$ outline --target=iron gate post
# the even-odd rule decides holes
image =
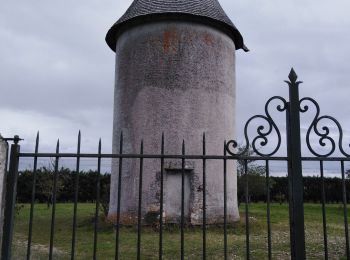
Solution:
[[[289,99],[287,113],[287,142],[288,164],[288,175],[289,197],[290,234],[291,252],[291,258],[299,260],[306,258],[305,251],[305,242],[304,219],[303,196],[302,162],[301,159],[301,146],[300,123],[300,111],[299,88],[300,81],[297,81],[297,75],[292,67],[289,77],[289,81],[285,81],[289,86]]]
[[[11,146],[10,159],[9,166],[9,170],[6,177],[6,189],[5,202],[3,234],[2,246],[1,259],[4,260],[11,260],[11,251],[13,232],[14,217],[15,211],[16,193],[17,189],[18,169],[19,159],[18,155],[20,151],[20,145],[18,145],[19,139],[18,135],[13,139],[14,143]]]

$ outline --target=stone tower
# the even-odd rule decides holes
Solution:
[[[123,130],[124,142],[123,153],[139,153],[141,139],[144,139],[144,152],[150,154],[159,154],[161,150],[161,135],[165,134],[165,154],[181,154],[182,139],[186,141],[186,154],[202,154],[202,134],[206,133],[206,154],[223,154],[224,140],[232,139],[235,134],[235,50],[240,49],[247,50],[240,33],[225,13],[217,0],[135,0],[126,12],[109,30],[105,41],[116,54],[114,109],[113,152],[119,154],[119,136]],[[181,199],[181,160],[171,159],[165,160],[164,171],[164,209],[163,216],[166,222],[178,222],[180,217]],[[193,224],[200,224],[202,220],[202,161],[186,161],[185,189],[185,219]],[[138,198],[139,160],[126,158],[123,163],[121,198],[121,221],[126,222],[134,222],[137,216]],[[207,223],[221,223],[223,219],[223,163],[219,161],[208,162],[206,167],[207,177]],[[159,212],[160,170],[160,159],[144,159],[142,213],[144,217],[150,213]],[[236,171],[233,163],[228,164],[227,189],[228,217],[231,222],[238,219]],[[118,160],[113,160],[112,168],[109,218],[115,217],[117,211],[118,183]]]

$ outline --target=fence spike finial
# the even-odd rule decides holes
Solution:
[[[296,82],[296,81],[298,77],[293,67],[292,67],[288,77],[289,78],[291,82]]]
[[[17,143],[18,145],[19,141],[24,140],[20,138],[19,135],[14,135],[14,136],[13,140],[16,145]]]
[[[226,145],[227,147],[227,142],[228,141],[224,140],[224,156],[228,155],[227,154]]]
[[[39,131],[38,131],[36,136],[35,149],[35,153],[37,154],[38,153],[39,145]]]
[[[203,155],[207,154],[206,153],[206,135],[204,131],[203,133],[202,145],[203,147],[202,146],[203,151]]]
[[[163,155],[164,154],[164,150],[165,142],[164,132],[162,133],[161,144],[161,154]]]
[[[293,86],[297,86],[298,87],[300,83],[304,83],[301,81],[297,81],[298,77],[298,76],[295,71],[293,67],[292,67],[290,72],[288,76],[288,77],[290,81],[285,81],[289,86],[289,87]]]
[[[80,154],[81,142],[81,132],[80,129],[78,133],[77,148],[77,154]]]
[[[39,141],[39,131],[37,131],[36,139],[36,143],[40,142]]]
[[[119,143],[119,153],[122,154],[123,150],[123,131],[121,131]]]
[[[56,149],[56,153],[59,153],[59,149],[60,143],[59,139],[57,139]]]

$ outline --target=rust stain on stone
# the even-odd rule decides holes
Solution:
[[[185,34],[183,40],[183,42],[191,46],[192,47],[194,47],[193,38],[191,33],[189,32]]]
[[[163,51],[167,53],[172,51],[176,52],[178,43],[180,39],[179,38],[176,29],[172,29],[164,31],[163,36]]]
[[[206,33],[208,32],[204,33],[203,38],[205,43],[209,46],[214,46],[214,37],[208,33]]]

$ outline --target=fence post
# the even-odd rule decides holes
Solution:
[[[19,159],[18,155],[20,151],[20,146],[18,145],[19,139],[18,135],[13,138],[14,144],[11,145],[9,168],[8,174],[6,176],[6,188],[4,216],[3,233],[1,255],[1,260],[11,260],[11,252],[13,229],[15,209],[15,205],[17,185],[18,173],[18,167]]]
[[[291,259],[301,260],[306,258],[305,251],[305,242],[304,219],[303,196],[302,162],[301,161],[301,146],[300,123],[300,111],[299,88],[300,81],[297,81],[297,75],[293,69],[292,69],[289,75],[289,81],[285,81],[289,86],[289,101],[287,113],[287,141],[288,163],[288,175],[289,197],[290,232],[291,250]]]
[[[0,137],[0,253],[1,251],[2,239],[4,232],[3,234],[4,212],[5,202],[6,180],[5,176],[6,176],[7,165],[8,153],[8,143]]]

